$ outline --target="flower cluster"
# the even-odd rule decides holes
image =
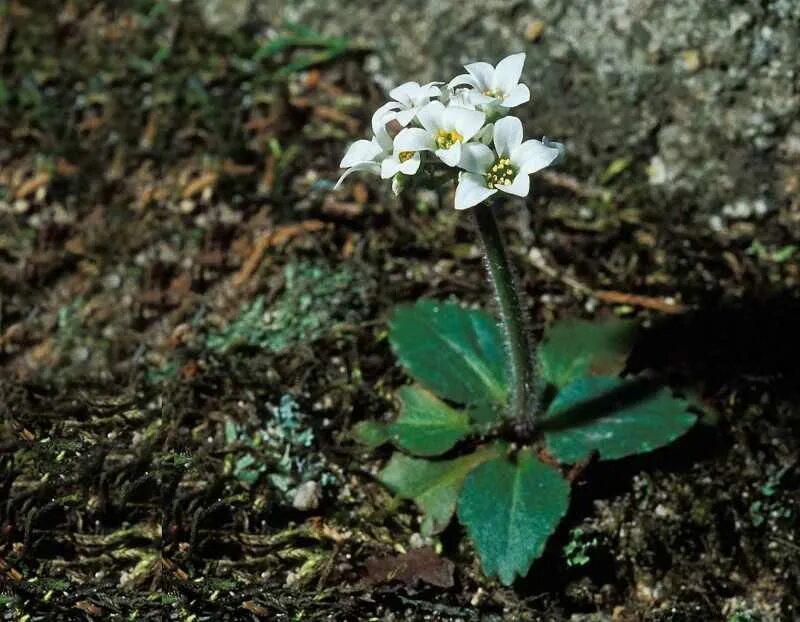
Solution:
[[[391,100],[379,108],[372,117],[373,137],[369,140],[357,140],[345,153],[340,165],[345,170],[336,187],[352,172],[366,171],[391,180],[396,194],[413,178],[421,184],[435,187],[448,179],[456,179],[455,208],[460,210],[475,206],[498,192],[524,197],[529,193],[529,175],[550,165],[563,154],[563,145],[545,140],[524,140],[521,120],[508,114],[509,109],[529,101],[530,92],[527,86],[519,82],[525,59],[524,52],[507,56],[494,67],[485,61],[465,65],[467,73],[457,76],[448,83],[436,82],[421,85],[416,82],[407,82],[390,91]]]

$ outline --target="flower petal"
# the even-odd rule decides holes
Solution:
[[[403,106],[397,102],[392,101],[384,104],[376,110],[372,117],[371,122],[373,133],[377,135],[382,129],[385,130],[386,123],[395,118],[397,111],[403,109]]]
[[[377,162],[361,162],[352,166],[345,171],[338,180],[334,187],[334,190],[338,188],[346,177],[355,172],[364,171],[374,174],[379,174],[381,167]]]
[[[405,127],[413,120],[419,110],[415,107],[410,108],[410,109],[397,112],[395,119],[399,122],[401,126]]]
[[[442,117],[445,110],[445,106],[440,101],[436,100],[427,104],[417,112],[417,116],[418,120],[425,130],[432,133],[435,132],[442,127]]]
[[[381,163],[380,175],[382,179],[390,179],[400,170],[401,162],[397,157],[393,156],[384,159]]]
[[[515,177],[511,184],[505,185],[501,185],[499,184],[496,186],[498,190],[517,196],[524,197],[528,195],[530,188],[530,180],[528,174],[520,172]]]
[[[407,106],[413,106],[414,99],[418,96],[420,89],[419,83],[413,81],[409,81],[398,86],[392,89],[389,94],[391,98]]]
[[[373,160],[381,151],[380,146],[373,141],[362,139],[353,143],[347,150],[340,163],[340,168],[347,168],[359,163]]]
[[[476,89],[480,88],[479,84],[471,74],[460,74],[454,78],[449,82],[447,86],[451,89],[457,86],[463,85],[467,85],[471,87]]]
[[[398,133],[394,140],[394,149],[396,152],[407,151],[430,151],[436,149],[431,134],[420,128],[405,128]]]
[[[552,164],[560,164],[565,160],[566,156],[566,146],[562,143],[550,140],[543,136],[542,141],[545,146],[550,148],[554,148],[558,150],[559,154]]]
[[[511,153],[511,160],[513,165],[518,168],[521,173],[530,174],[538,171],[548,166],[558,158],[561,152],[557,147],[549,147],[540,141],[531,138],[523,143]]]
[[[438,86],[444,84],[444,82],[438,81],[433,81],[421,86],[420,89],[420,97],[424,97],[428,98],[441,96],[441,90]]]
[[[462,146],[461,158],[458,164],[459,167],[472,173],[483,175],[487,170],[495,161],[495,153],[487,146],[480,143],[469,143]]]
[[[523,132],[522,123],[517,117],[507,116],[495,122],[493,131],[494,145],[498,155],[505,156],[509,156],[522,145]]]
[[[528,87],[524,84],[520,83],[513,87],[510,92],[507,93],[503,99],[499,102],[501,106],[508,108],[517,106],[527,102],[530,100],[530,92]]]
[[[474,110],[476,106],[475,101],[478,97],[476,90],[469,88],[461,88],[451,93],[448,100],[448,105],[452,105]]]
[[[481,105],[491,104],[493,102],[497,101],[497,98],[495,97],[485,95],[477,91],[473,91],[469,93],[469,100],[471,104],[476,106]]]
[[[460,210],[466,209],[474,206],[480,203],[496,192],[496,190],[486,187],[484,178],[482,176],[470,173],[461,173],[456,190],[454,203],[455,209]]]
[[[454,105],[447,107],[442,118],[442,124],[447,129],[454,129],[461,135],[464,142],[470,140],[482,127],[486,117],[485,113],[478,111]]]
[[[447,149],[439,149],[435,151],[435,154],[446,164],[451,167],[457,166],[461,158],[462,147],[461,143],[457,142]]]
[[[377,144],[382,153],[391,153],[393,148],[393,140],[385,126],[379,128],[372,141]]]
[[[498,63],[493,74],[493,80],[489,88],[498,90],[504,94],[508,94],[519,81],[526,57],[525,52],[509,55]]]
[[[494,67],[490,64],[486,62],[476,62],[464,66],[467,71],[474,79],[476,83],[476,88],[481,92],[489,90],[493,87],[493,78],[495,71]]]
[[[415,153],[412,157],[405,161],[400,164],[399,169],[400,172],[406,175],[414,175],[418,170],[420,166],[421,162],[421,158],[419,153]]]

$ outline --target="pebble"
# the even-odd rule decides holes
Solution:
[[[312,480],[304,483],[297,487],[292,500],[292,504],[294,508],[300,511],[307,511],[315,509],[319,506],[321,491],[320,485],[315,481]]]

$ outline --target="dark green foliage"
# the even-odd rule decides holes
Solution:
[[[516,464],[512,464],[506,456],[500,456],[484,463],[473,470],[466,479],[459,500],[458,518],[466,527],[479,552],[485,572],[489,575],[497,575],[503,584],[510,585],[517,575],[525,577],[533,560],[541,554],[547,541],[566,512],[569,500],[570,488],[558,470],[539,461],[529,448],[517,454]]]
[[[430,391],[411,385],[398,391],[402,411],[395,421],[386,425],[367,421],[356,427],[355,437],[371,446],[390,441],[408,453],[425,456],[441,455],[472,434],[506,435],[509,431],[506,400],[508,387],[502,336],[492,316],[451,303],[422,300],[411,306],[399,306],[391,322],[390,342],[406,372]],[[574,465],[596,452],[601,459],[615,459],[652,450],[672,442],[692,426],[696,419],[685,400],[674,397],[670,390],[643,378],[624,379],[615,375],[623,370],[636,326],[630,322],[612,319],[595,323],[570,319],[547,329],[539,354],[544,392],[550,401],[534,417],[552,455],[561,463]],[[505,444],[492,444],[457,458],[436,461],[412,458],[396,452],[380,475],[380,480],[400,497],[414,500],[423,513],[422,531],[426,534],[438,533],[447,525],[458,505],[458,515],[474,542],[486,573],[509,585],[518,576],[525,576],[567,510],[570,485],[558,469],[541,462],[527,446],[510,456]],[[467,407],[465,411],[450,406],[444,399]]]
[[[432,456],[439,455],[447,451],[472,431],[471,421],[475,421],[478,426],[496,417],[496,411],[490,407],[475,408],[468,411],[455,409],[429,391],[417,385],[409,385],[397,390],[397,396],[400,402],[400,414],[393,423],[385,424],[374,421],[364,421],[356,425],[353,430],[354,437],[363,444],[374,447],[392,441],[398,447],[418,456]]]
[[[542,375],[546,381],[557,387],[563,387],[573,379],[592,374],[615,374],[621,371],[629,352],[632,339],[637,328],[634,322],[612,318],[596,322],[571,319],[562,321],[550,327],[546,331],[538,352]]]
[[[428,535],[442,531],[448,524],[456,508],[459,493],[465,477],[470,471],[483,462],[501,455],[505,449],[505,445],[492,445],[456,459],[436,461],[410,458],[397,451],[380,475],[380,480],[400,497],[414,500],[425,516],[421,527],[422,533]]]
[[[687,401],[674,397],[668,389],[648,382],[628,381],[616,377],[599,376],[577,378],[559,392],[547,411],[543,426],[548,447],[553,455],[561,462],[574,464],[596,451],[601,459],[616,459],[635,454],[648,452],[670,443],[680,436],[694,424],[696,416],[688,411]]]
[[[401,413],[397,420],[387,427],[389,434],[397,445],[412,454],[423,456],[439,455],[450,449],[470,431],[468,415],[462,411],[455,410],[427,390],[412,385],[400,389],[397,394],[401,401]]]
[[[503,403],[507,392],[507,383],[504,368],[505,357],[501,334],[494,319],[481,311],[465,309],[457,304],[422,299],[416,305],[398,307],[390,323],[390,341],[400,362],[411,376],[441,397],[465,404],[473,404],[486,401]]]
[[[385,425],[375,421],[362,421],[353,427],[352,434],[354,439],[360,443],[369,447],[376,447],[382,445],[390,440],[388,432]]]

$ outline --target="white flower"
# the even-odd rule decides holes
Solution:
[[[394,149],[394,143],[386,128],[386,121],[391,120],[386,117],[387,112],[382,107],[372,116],[372,126],[374,137],[370,140],[362,139],[356,141],[349,147],[340,163],[340,168],[346,168],[334,187],[334,189],[338,188],[346,177],[354,172],[363,171],[375,174],[380,174],[383,160],[391,157]]]
[[[560,156],[561,150],[537,140],[528,140],[523,143],[523,131],[521,121],[515,117],[505,117],[494,124],[493,137],[496,153],[486,145],[479,143],[471,143],[464,146],[459,166],[465,170],[460,176],[455,195],[455,208],[459,210],[466,209],[478,204],[499,191],[522,197],[527,196],[530,188],[529,175],[550,165]]]
[[[390,92],[390,96],[394,101],[390,101],[379,108],[378,113],[387,114],[389,119],[395,119],[405,128],[417,115],[420,109],[429,103],[432,97],[440,96],[441,92],[437,85],[443,82],[433,82],[423,85],[411,81],[394,88]]]
[[[476,106],[471,95],[476,92],[472,89],[464,88],[455,90],[447,88],[443,90],[440,99],[441,102],[447,105],[454,105],[474,110]]]
[[[404,135],[405,129],[395,137],[392,153],[389,157],[384,158],[381,163],[381,178],[386,179],[392,178],[398,173],[405,175],[413,175],[418,171],[421,161],[421,157],[419,153],[411,148],[408,134]]]
[[[519,82],[525,60],[525,53],[517,53],[502,59],[495,68],[491,64],[484,62],[478,62],[466,65],[467,74],[461,74],[448,83],[449,88],[465,84],[471,87],[476,91],[466,93],[470,101],[475,105],[496,103],[505,108],[515,107],[530,100],[530,92],[527,86]]]
[[[562,163],[565,159],[566,151],[565,145],[562,143],[550,140],[545,136],[543,136],[542,141],[543,144],[548,147],[557,149],[559,153],[558,157],[554,160],[552,164],[558,164]]]
[[[406,149],[412,151],[433,151],[439,159],[449,166],[456,166],[461,159],[462,145],[466,143],[480,131],[485,120],[485,113],[453,105],[446,107],[439,101],[432,101],[420,110],[416,116],[423,128],[407,128],[401,131],[397,138],[403,137],[403,144]]]

